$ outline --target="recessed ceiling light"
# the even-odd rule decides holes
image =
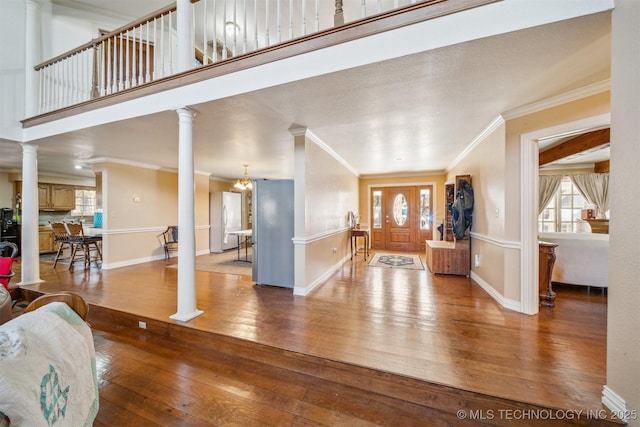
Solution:
[[[82,166],[80,165],[75,165],[75,169],[78,170],[82,169]]]

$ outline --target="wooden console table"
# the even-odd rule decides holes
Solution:
[[[555,249],[559,244],[540,241],[539,244],[539,304],[548,307],[554,307],[556,295],[552,288],[552,273],[556,258]]]
[[[368,250],[369,246],[369,231],[366,229],[350,229],[350,241],[351,255],[351,259],[353,259],[354,249],[354,238],[355,240],[355,250],[357,256],[357,237],[363,237],[365,244],[364,251],[364,255],[365,261],[369,254]]]

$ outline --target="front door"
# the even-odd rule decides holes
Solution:
[[[410,186],[375,188],[371,192],[372,220],[372,230],[371,237],[373,249],[382,249],[400,251],[423,251],[425,247],[425,241],[432,239],[432,226],[433,222],[432,211],[432,186],[427,185],[423,186]]]

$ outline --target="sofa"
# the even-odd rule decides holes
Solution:
[[[552,274],[552,282],[575,285],[608,288],[608,270],[609,234],[581,233],[540,233],[539,240],[559,245],[555,248],[556,260]]]

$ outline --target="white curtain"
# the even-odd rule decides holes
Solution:
[[[579,174],[570,176],[573,182],[583,196],[590,203],[598,206],[598,217],[604,218],[605,212],[609,210],[608,184],[609,182],[609,173],[592,173],[588,174]]]
[[[539,210],[538,215],[541,214],[544,209],[554,196],[561,184],[562,179],[562,175],[539,175]]]

